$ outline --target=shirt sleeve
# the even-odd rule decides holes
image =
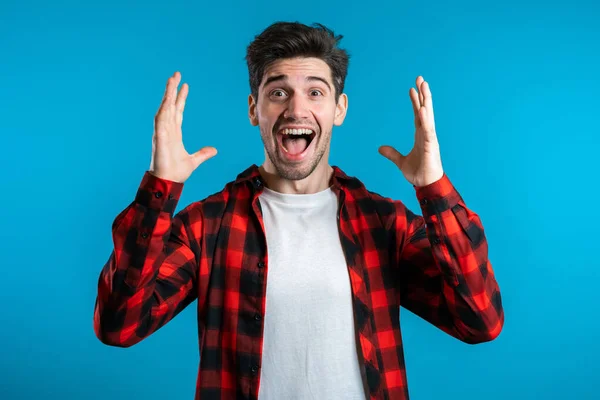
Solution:
[[[487,242],[479,216],[467,208],[462,198],[444,173],[441,179],[429,185],[415,188],[423,216],[416,215],[399,202],[396,203],[396,222],[398,245],[400,300],[402,306],[451,335],[464,342],[473,344],[492,340],[498,336],[503,326],[504,318],[500,292],[488,255]]]
[[[202,220],[197,209],[189,206],[173,217],[174,212],[182,191],[183,183],[161,179],[146,171],[139,187],[134,201],[117,216],[112,225],[113,251],[100,273],[94,313],[94,332],[103,343],[120,347],[128,347],[137,343],[157,330],[169,321],[196,298],[198,246],[193,232],[201,232]]]

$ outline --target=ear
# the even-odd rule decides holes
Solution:
[[[334,119],[334,125],[338,126],[342,125],[346,115],[348,106],[348,98],[346,94],[342,93],[339,98],[336,108]]]
[[[250,94],[248,98],[248,102],[249,108],[248,115],[251,125],[256,126],[258,125],[258,121],[257,106],[254,98],[252,94]]]

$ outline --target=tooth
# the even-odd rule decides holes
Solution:
[[[314,133],[314,131],[310,129],[302,128],[300,129],[286,128],[281,131],[282,134],[287,135],[309,135]]]

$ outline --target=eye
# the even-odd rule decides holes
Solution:
[[[314,95],[316,92],[316,96],[322,96],[323,94],[320,90],[314,89],[310,91],[311,95]]]
[[[270,95],[276,97],[284,97],[286,94],[283,90],[279,89],[274,89],[276,90],[271,91]]]

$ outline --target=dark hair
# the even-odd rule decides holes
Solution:
[[[256,102],[258,99],[258,89],[261,83],[266,69],[274,62],[281,59],[297,57],[315,57],[324,61],[330,67],[334,86],[336,104],[343,90],[348,67],[349,55],[346,50],[337,47],[338,43],[343,37],[342,35],[335,36],[334,32],[318,22],[310,26],[296,22],[276,22],[266,28],[263,32],[256,36],[254,40],[247,48],[246,60],[248,67],[251,92]]]

